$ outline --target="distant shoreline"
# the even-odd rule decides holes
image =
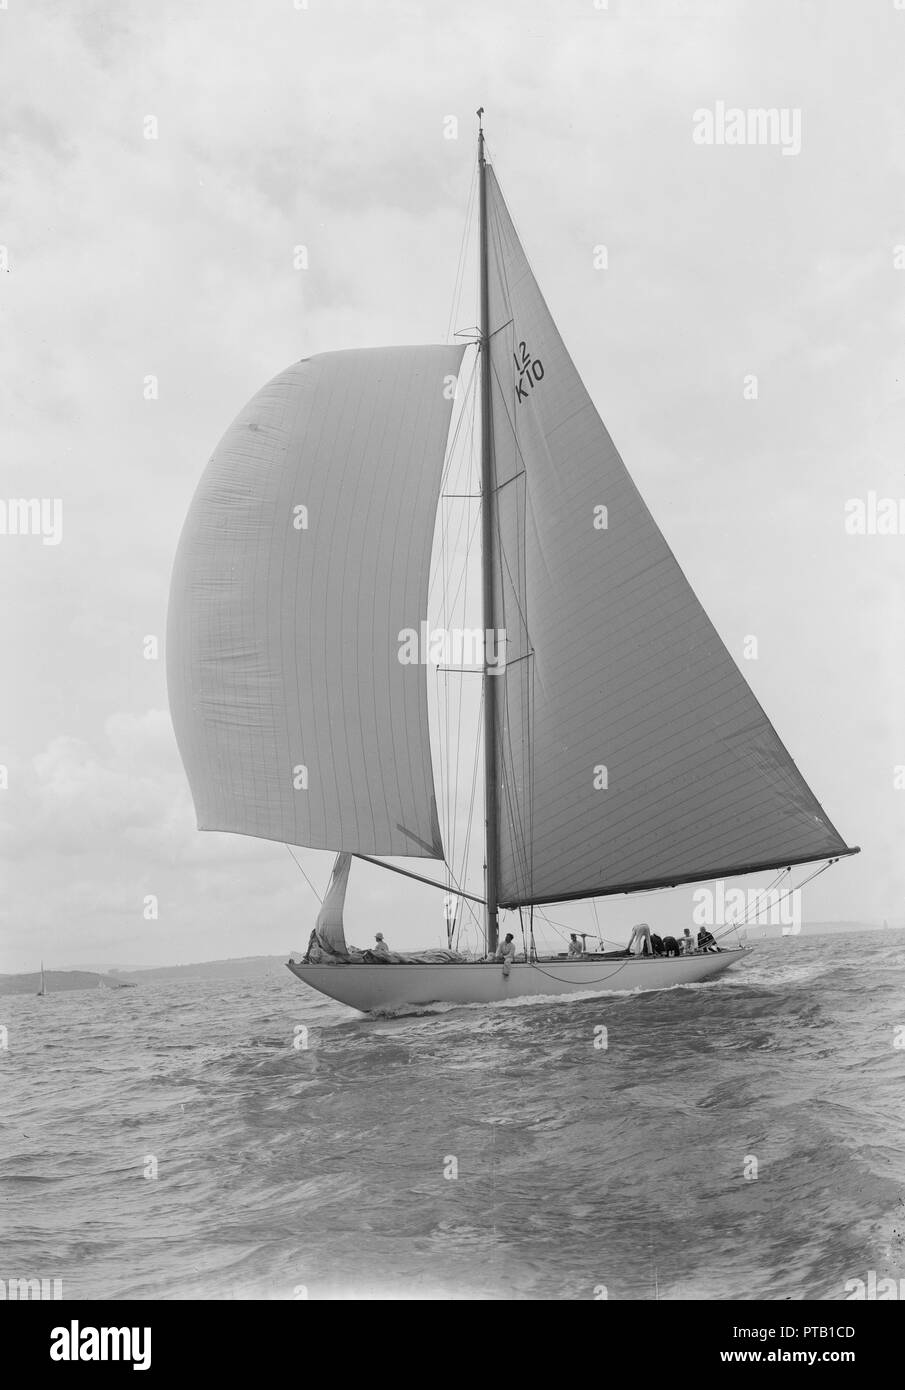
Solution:
[[[100,988],[114,990],[135,987],[137,982],[126,976],[125,972],[108,974],[82,970],[70,970],[64,971],[44,970],[46,995],[77,990],[96,990]],[[41,986],[41,972],[0,975],[0,996],[38,994]]]

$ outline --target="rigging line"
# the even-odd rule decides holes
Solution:
[[[440,493],[443,493],[454,461],[456,447],[463,422],[470,417],[467,408],[469,397],[474,387],[477,362],[477,353],[471,364],[471,369],[466,381],[465,390],[462,397],[462,404],[457,416],[455,426],[447,445],[441,477]]]
[[[454,877],[451,890],[460,900],[460,908],[463,904],[474,920],[479,932],[483,931],[482,921],[472,904],[473,901],[484,901],[473,897],[473,895],[463,894]],[[461,913],[457,911],[456,922],[457,920],[457,939],[461,926]]]
[[[542,909],[538,908],[537,910],[548,925],[550,925],[565,941],[565,933],[573,931],[571,926],[557,921],[549,917]],[[603,937],[599,934],[599,939],[617,948],[622,948],[622,942],[617,942],[613,939]],[[562,927],[562,932],[557,929]],[[593,903],[593,899],[589,900]]]
[[[530,274],[536,285],[538,292],[546,307],[546,301],[541,293],[537,275],[525,248],[524,240],[520,231],[518,225],[510,207],[503,195],[500,187],[494,176],[498,195],[507,213],[519,247],[521,251]],[[485,136],[485,152],[487,152],[487,161],[493,166],[493,160],[490,154],[490,147]]]
[[[505,753],[500,762],[511,834],[517,853],[517,870],[526,891],[520,896],[527,897],[533,880],[533,832],[526,833],[518,801],[513,808],[513,790],[507,774]],[[526,613],[522,610],[520,585],[515,581],[502,540],[499,505],[495,509],[495,533],[497,553],[502,559],[529,653],[534,652]],[[511,295],[505,270],[499,226],[494,218],[488,220],[488,238],[493,250],[495,267],[505,290],[507,306],[511,306]],[[488,352],[491,371],[524,472],[527,470],[489,343],[482,343],[480,350]],[[526,730],[527,745],[522,755],[522,772],[528,783],[530,813],[532,792],[531,723],[530,695],[527,695]],[[512,741],[511,723],[507,720],[506,749],[511,769],[516,766]],[[500,582],[503,607],[503,626],[505,631],[506,586]],[[508,693],[508,678],[504,675],[504,693]],[[498,498],[500,490],[494,473],[495,490]],[[519,566],[519,578],[523,572]],[[521,552],[516,559],[522,560]]]
[[[457,838],[457,824],[455,819],[460,773],[461,752],[457,745],[455,766],[444,780],[446,791],[445,803],[450,841],[450,853],[446,858],[447,888],[455,890],[479,925],[478,919],[467,894],[463,894],[453,867]],[[476,379],[476,360],[472,365],[472,370],[457,427],[457,441],[464,424],[465,443],[464,457],[458,459],[460,476],[469,474],[473,467],[474,437],[474,409],[468,409],[469,400],[473,402],[473,389]],[[472,550],[479,513],[477,509],[467,540],[462,569],[453,596],[449,593],[448,568],[444,563],[442,571],[444,617],[448,625],[457,607],[464,579],[466,587],[464,601],[467,606],[468,561]],[[441,774],[445,772],[447,761],[452,762],[450,755],[450,725],[451,713],[449,683],[447,678],[442,684],[444,699],[443,705],[446,734],[445,760],[441,758]],[[441,516],[441,536],[445,556],[449,543],[449,529],[445,519]],[[460,730],[464,696],[460,682],[457,692],[458,702],[456,721]],[[460,516],[453,548],[458,552],[465,517]],[[447,479],[451,473],[458,454],[451,448],[447,468]],[[467,850],[463,866],[463,879],[467,868]],[[439,674],[438,670],[438,697],[440,690]]]
[[[838,862],[838,858],[832,858],[823,864],[795,887],[791,888],[777,900],[777,906],[794,892],[800,890]],[[730,930],[736,930],[741,925],[751,925],[743,919],[728,924],[716,935],[715,939],[719,939]]]
[[[468,420],[466,437],[473,437],[474,411],[468,409],[470,396],[475,384],[476,359],[472,365],[471,374],[467,382],[461,410],[458,417],[453,435],[448,447],[446,462],[441,480],[441,495],[448,482],[459,439],[459,435],[464,422]],[[428,603],[430,603],[434,593],[438,572],[436,568],[430,578],[428,593]],[[438,520],[441,530],[448,524],[442,508],[438,508]],[[463,520],[460,514],[454,548],[458,548]]]
[[[761,897],[771,892],[781,881],[786,874],[792,873],[790,867],[782,867],[764,890],[759,891],[755,899],[755,904],[759,903]],[[746,919],[750,908],[746,907],[741,917],[734,919],[729,923],[724,923],[722,931],[717,933],[716,940],[730,930],[736,930],[746,924]]]
[[[467,626],[468,608],[468,594],[470,570],[469,560],[474,531],[467,545],[463,565],[462,625],[464,630]],[[462,748],[462,718],[465,699],[463,683],[459,682],[456,739],[457,773],[457,792],[459,787],[458,774]],[[476,507],[475,512],[476,521],[480,514],[480,508]],[[463,878],[466,867],[467,863],[463,865]],[[450,859],[455,858],[451,853]]]
[[[564,941],[566,932],[572,933],[574,924],[567,925],[550,918],[539,907],[537,910],[542,916],[547,925],[551,926],[554,930]],[[618,942],[611,938],[605,938],[600,935],[599,940],[618,949],[623,949],[623,942]],[[577,935],[587,935],[578,931]],[[562,928],[561,932],[558,928]]]
[[[533,822],[535,775],[533,736],[536,671],[533,665],[527,674],[530,685],[525,691],[525,706],[526,743],[523,755],[522,773],[528,789],[526,814],[527,828],[519,818],[517,835],[521,837],[519,848],[524,878],[524,897],[531,897],[533,888],[534,839]],[[511,310],[512,295],[498,219],[494,219],[492,240],[495,264],[504,289],[506,306]],[[515,582],[500,538],[498,543],[523,629],[528,654],[533,656],[534,646],[526,612],[522,608],[522,590]],[[522,474],[528,475],[527,462],[522,452],[514,420],[491,353],[491,366],[511,436],[521,464]],[[525,536],[527,498],[527,481],[522,498],[519,535]],[[526,579],[524,572],[525,556],[524,541],[516,557],[519,577]],[[499,532],[499,508],[497,508],[497,528]],[[514,321],[510,314],[509,323]]]
[[[458,554],[460,550],[463,526],[471,525],[471,533],[467,535],[463,564],[460,575],[452,601],[453,607],[457,603],[462,582],[462,574],[467,572],[464,567],[470,554],[477,522],[480,518],[480,508],[476,508],[473,517],[470,508],[461,510],[458,518],[456,535],[453,544],[453,553]],[[441,513],[440,518],[441,527],[448,527],[448,521]],[[436,572],[429,587],[429,601],[436,578]],[[473,417],[470,426],[471,433],[469,437],[473,443]]]
[[[535,763],[534,716],[536,693],[537,661],[533,659],[527,669],[526,691],[527,705],[527,744],[526,753],[528,788],[527,830],[528,840],[528,876],[529,896],[533,897],[534,885],[534,863],[535,843],[533,818],[535,803]],[[521,519],[522,535],[527,537],[527,505],[528,485],[526,480],[522,502],[522,514]],[[526,599],[527,603],[527,549],[524,561],[525,569]],[[532,906],[532,940],[533,938],[533,904]],[[529,639],[529,648],[534,646]]]
[[[783,867],[764,890],[757,893],[753,904],[747,905],[741,916],[733,920],[732,926],[747,925],[747,920],[753,906],[755,918],[759,912],[761,900],[770,893],[780,884],[787,874],[791,877],[791,867]]]
[[[444,732],[444,743],[440,755],[441,800],[447,814],[447,827],[451,832],[453,840],[450,846],[450,858],[454,857],[455,826],[451,823],[458,794],[459,762],[458,749],[454,760],[452,755],[450,739],[451,704],[449,674],[462,675],[457,668],[437,666],[437,682],[438,712],[443,722],[441,726]],[[449,624],[449,613],[458,598],[458,588],[451,604],[444,584],[444,621]],[[461,708],[464,697],[461,690],[462,681],[458,681],[456,694],[459,702],[456,722],[461,728]],[[469,543],[466,559],[470,549]]]
[[[522,465],[523,472],[527,474],[527,469],[525,461],[522,455],[514,425],[503,395],[503,387],[495,366],[491,358],[491,367],[493,375],[496,381],[510,428]],[[532,652],[533,648],[526,614],[522,612],[521,605],[517,602],[516,607],[523,624],[526,637]],[[506,566],[507,576],[514,593],[518,596],[519,590],[513,579],[507,557],[503,555]],[[497,514],[497,523],[499,526],[499,519]]]
[[[448,568],[440,580],[442,587],[444,621],[449,624],[453,612],[457,609],[462,581],[461,572],[469,557],[474,533],[474,517],[468,517],[468,526],[465,530],[463,547],[463,517],[459,521],[454,539],[449,537],[448,524],[444,520],[443,531],[449,564]],[[454,590],[450,592],[451,575],[450,570],[455,561],[459,573]],[[429,605],[433,600],[433,596],[429,593]],[[475,515],[480,515],[476,508]]]
[[[541,907],[534,909],[545,925],[552,927],[555,934],[560,936],[563,941],[565,940],[565,933],[569,929],[563,924],[558,924],[548,917]],[[562,931],[558,930],[560,926],[564,927]]]
[[[470,522],[471,528],[465,543],[465,561],[471,554],[475,541],[478,524],[480,520],[480,508],[476,508]],[[460,589],[467,578],[467,570],[465,564],[463,564],[454,597],[454,602],[458,602]]]
[[[467,419],[471,428],[474,412],[468,410],[469,398],[475,386],[477,359],[477,352],[471,364],[470,374],[467,379],[461,407],[456,418],[455,428],[447,445],[440,485],[441,496],[445,490],[456,454],[456,449],[463,424]]]
[[[294,861],[314,894],[322,905],[323,899],[314,886],[311,880],[297,858],[290,845],[285,843],[285,847]]]
[[[501,758],[501,779],[504,791],[516,871],[525,887],[521,895],[523,902],[517,904],[519,911],[530,896],[531,877],[529,839],[525,831],[522,813],[522,804],[516,794],[517,782],[514,775],[515,761],[511,725],[507,719],[506,749]],[[526,774],[525,761],[529,764],[527,771],[530,799],[530,724],[528,724],[528,735],[525,744],[528,751],[523,756],[522,773]]]
[[[451,713],[449,684],[447,680],[443,684],[443,705],[446,739],[441,762],[441,779],[450,765],[450,773],[446,779],[446,794],[444,802],[451,840],[449,859],[455,861],[456,824],[454,819],[457,802],[460,771],[460,755],[458,741],[456,745],[455,766],[452,766],[450,735],[450,721]],[[450,596],[445,550],[448,537],[448,521],[441,515],[441,536],[444,548],[444,560],[442,568],[444,620],[448,630],[458,603],[460,590],[465,579],[465,597],[463,601],[463,630],[467,613],[467,587],[470,557],[479,515],[477,508],[471,523],[471,531],[467,538],[459,579],[454,594]],[[460,464],[460,475],[469,463],[473,446],[474,412],[469,413],[465,458]],[[456,723],[460,736],[464,694],[460,685],[456,693],[457,702]],[[458,555],[464,517],[460,517],[453,549]],[[452,672],[455,668],[441,668],[437,669]],[[438,700],[440,687],[438,678]]]
[[[479,940],[483,930],[483,924],[475,909],[466,898],[463,903],[473,919]],[[457,930],[456,937],[457,943],[462,929],[462,921],[461,914],[457,914]]]
[[[496,485],[494,489],[495,494],[498,496],[508,487],[514,482],[526,475],[526,469],[521,470],[512,474],[504,481]]]
[[[464,280],[464,269],[465,255],[468,235],[472,222],[474,199],[477,182],[478,167],[476,162],[472,169],[467,203],[454,284],[453,297],[447,331],[447,341],[452,335],[452,323],[456,314],[462,291]]]
[[[521,806],[513,794],[513,776],[516,763],[512,737],[512,721],[506,718],[505,748],[501,749],[500,770],[509,816],[509,825],[520,862],[518,867],[525,890],[520,896],[528,898],[530,885],[530,867],[527,848],[529,841],[522,819]],[[522,774],[528,774],[530,795],[530,745],[531,731],[529,706],[526,719],[526,744],[522,756]],[[500,677],[493,677],[503,681],[503,695],[508,697],[509,686],[508,666]],[[506,595],[503,591],[503,627],[506,631],[505,611]],[[498,549],[502,554],[502,545],[498,535]],[[508,698],[506,698],[506,711],[508,715]]]
[[[495,263],[499,276],[504,288],[506,306],[511,310],[512,295],[506,263],[500,226],[495,221],[494,226],[496,237],[494,243]],[[513,417],[509,412],[509,408],[502,384],[497,376],[501,401],[506,412],[508,424],[523,471],[527,473],[527,464],[519,443],[518,436]],[[535,286],[540,293],[533,270],[529,265],[529,272],[535,280]],[[527,262],[527,256],[524,252],[524,248],[519,240],[519,246]],[[510,317],[507,323],[514,323],[514,318]],[[506,207],[505,200],[503,200],[504,207]],[[516,230],[516,238],[518,234]]]
[[[438,571],[441,585],[441,620],[446,622],[446,602],[447,580],[446,553],[447,528],[446,521],[442,508],[438,508],[437,519],[439,523],[440,558]],[[445,828],[448,833],[448,797],[446,769],[446,758],[441,750],[439,773],[440,783],[440,803],[444,811]],[[445,743],[448,748],[448,713],[447,702],[440,702],[440,683],[438,674],[437,683],[438,712],[442,717],[441,731],[446,735]],[[445,461],[444,476],[451,467],[459,423],[457,421],[454,436]],[[429,583],[428,602],[432,587]],[[443,485],[443,476],[441,476],[441,492]]]
[[[827,861],[818,869],[797,885],[799,890],[821,874],[839,862],[838,856],[832,858]]]
[[[522,898],[530,896],[531,879],[530,846],[531,838],[523,824],[521,804],[514,795],[513,786],[514,777],[510,777],[510,770],[514,774],[516,763],[511,720],[506,719],[506,745],[505,752],[509,754],[507,766],[505,756],[501,757],[501,772],[513,841],[520,861],[518,867],[524,887]],[[530,697],[526,697],[525,742],[523,747],[521,772],[529,783],[529,813],[531,808],[531,742]],[[500,678],[504,681],[503,689],[508,715],[509,676],[507,667]],[[499,530],[499,516],[497,512],[498,553],[503,554],[502,540]],[[503,589],[503,627],[506,631],[506,593]],[[527,657],[534,653],[528,652]]]
[[[534,780],[533,739],[533,715],[535,672],[529,667],[530,688],[524,693],[526,745],[522,755],[522,781],[527,782],[528,802],[526,810],[528,825],[523,822],[521,805],[517,802],[517,815],[513,816],[513,790],[507,777],[503,778],[511,828],[517,852],[518,868],[526,890],[523,896],[528,897],[533,883],[534,838],[533,833]],[[488,229],[495,269],[504,293],[506,306],[511,310],[512,294],[508,276],[500,220],[492,215],[488,218]],[[533,648],[527,616],[522,606],[522,589],[514,580],[508,557],[502,545],[498,507],[496,517],[497,548],[503,562],[530,654]],[[491,370],[523,472],[528,472],[505,392],[494,362],[489,342],[483,342],[480,350],[489,352]],[[511,726],[507,724],[509,765],[514,771],[515,761],[512,746]],[[521,516],[517,516],[520,537],[524,535],[526,496],[522,498]],[[517,555],[519,578],[523,578],[523,555],[521,549]],[[505,607],[505,588],[501,586]],[[518,235],[513,221],[513,231]],[[500,193],[500,201],[506,206]],[[509,324],[513,320],[510,312]]]
[[[460,244],[457,260],[450,314],[447,329],[447,341],[452,336],[452,324],[457,314],[464,285],[464,272],[469,233],[472,226],[475,192],[477,184],[477,165],[472,169]]]
[[[747,905],[739,923],[744,925],[749,913],[753,908],[755,917],[760,909],[760,900],[772,892],[782,881],[786,874],[791,875],[791,867],[783,867],[766,887],[757,894],[753,904]]]
[[[839,862],[838,857],[832,857],[823,864],[806,878],[801,881],[796,887],[791,889],[785,896],[789,896],[792,892],[800,890],[830,868]]]
[[[451,866],[446,864],[450,876],[455,893],[467,903],[474,902],[485,906],[485,899],[469,892],[462,888]],[[434,883],[434,886],[441,887],[446,885]],[[431,880],[425,879],[424,882],[431,882]],[[384,867],[390,867],[385,864]]]
[[[471,531],[465,543],[465,553],[464,558],[466,562],[471,552],[478,523],[480,519],[480,512],[477,508],[471,520]],[[463,581],[463,577],[465,567],[463,563],[462,572],[460,575],[452,601],[454,606],[458,601],[459,594]]]
[[[521,807],[513,795],[512,780],[509,775],[509,770],[501,758],[501,775],[509,816],[509,823],[513,841],[520,860],[519,870],[522,874],[527,889],[529,869],[526,854],[527,841],[521,819]],[[514,755],[512,743],[511,724],[507,719],[506,739],[510,764],[514,767]],[[521,896],[528,897],[527,891]]]
[[[507,787],[507,795],[514,841],[518,849],[519,869],[524,887],[523,897],[529,897],[533,881],[533,774],[532,739],[532,691],[525,690],[525,726],[526,743],[523,751],[521,772],[528,786],[528,827],[523,823],[520,803],[517,818],[512,819],[512,797]],[[497,550],[502,559],[524,636],[528,655],[533,654],[533,643],[526,613],[522,608],[522,585],[514,579],[508,556],[503,546],[500,528],[499,504],[496,513]],[[500,226],[497,219],[491,219],[490,236],[496,269],[504,290],[506,306],[511,309],[511,291],[507,274]],[[510,413],[503,386],[489,347],[492,376],[495,380],[499,399],[505,413],[510,433],[520,460],[523,474],[527,474],[527,465],[521,450],[514,421]],[[518,537],[523,537],[527,491],[526,483],[520,517],[517,511]],[[518,579],[523,580],[523,542],[516,556]],[[515,767],[511,738],[511,726],[507,722],[510,765]],[[504,608],[506,601],[506,588],[501,584]],[[529,671],[533,692],[533,672]],[[499,498],[500,488],[498,484],[496,490]]]
[[[519,922],[523,943],[523,947],[525,951],[526,963],[530,963],[530,954],[528,944],[528,937],[525,930],[523,910],[521,904],[518,909]]]
[[[448,681],[445,686],[444,712],[445,734],[445,756],[441,754],[440,762],[441,790],[444,800],[447,833],[451,834],[449,807],[451,797],[450,790],[451,777],[449,771],[449,714]],[[441,512],[441,566],[442,582],[441,609],[444,625],[449,628],[448,605],[448,580],[446,562],[446,549],[447,527]]]
[[[535,843],[533,817],[535,802],[535,764],[534,715],[536,700],[537,661],[533,660],[528,667],[528,710],[527,714],[528,736],[527,754],[528,772],[528,797],[529,888],[532,898],[534,889],[534,859]],[[523,522],[526,535],[527,521],[527,486],[526,486]],[[532,905],[532,936],[533,934],[533,903]]]
[[[475,509],[471,529],[467,536],[463,566],[455,597],[458,603],[459,587],[463,590],[462,599],[463,628],[467,626],[469,593],[469,582],[471,574],[470,560],[476,543],[477,531],[481,516],[481,507],[479,502]],[[463,485],[472,490],[479,487],[477,459],[475,446],[477,386],[475,385],[472,401],[463,472]],[[477,761],[473,770],[473,784],[468,818],[466,822],[466,846],[463,858],[462,875],[464,880],[467,872],[474,803],[474,779],[477,769]],[[457,756],[461,760],[462,745],[461,734],[465,694],[464,688],[460,682],[459,695]],[[476,759],[480,752],[479,731],[476,740]],[[475,381],[477,381],[477,367],[478,357],[475,353]],[[483,716],[483,703],[480,704],[479,719]],[[483,700],[483,685],[479,696]]]
[[[451,723],[453,716],[450,697],[450,687],[448,680],[443,683],[445,728],[446,735],[443,766],[446,772],[446,813],[450,842],[449,860],[455,860],[456,832],[455,810],[458,798],[459,770],[458,746],[453,757],[451,739]],[[459,514],[453,538],[447,514],[441,508],[440,517],[441,529],[444,545],[444,559],[442,572],[444,624],[448,632],[452,624],[458,600],[459,584],[454,594],[450,595],[451,556],[457,556],[460,550],[463,527],[467,528],[467,515]],[[477,359],[476,354],[458,423],[457,436],[461,433],[463,447],[450,455],[447,481],[451,481],[455,462],[457,479],[467,476],[468,459],[473,438],[474,398]],[[454,692],[460,711],[462,698],[461,689]],[[463,563],[467,566],[468,547]]]
[[[466,833],[462,867],[462,879],[466,877],[474,820],[474,809],[475,803],[478,771],[480,763],[481,742],[479,736],[475,741],[472,782],[466,825]],[[483,692],[482,690],[478,713],[478,729],[482,728],[483,704]],[[475,911],[468,906],[479,928],[481,924]]]
[[[581,980],[581,988],[584,989],[589,984],[603,984],[607,982],[627,967],[630,963],[634,963],[634,958],[630,958],[614,969],[607,975],[598,979],[589,981]],[[547,978],[554,980],[560,983],[564,983],[563,978],[542,969],[539,964],[528,962],[536,970]]]
[[[474,809],[478,769],[480,762],[481,740],[478,736],[475,741],[475,751],[470,801],[466,821],[466,830],[465,845],[463,850],[461,876],[464,881],[466,877],[474,819]],[[482,922],[468,900],[464,900],[466,907],[473,917],[479,933],[482,929]],[[483,693],[482,691],[478,712],[478,731],[482,726],[483,704]],[[457,914],[457,942],[461,929],[461,916]]]

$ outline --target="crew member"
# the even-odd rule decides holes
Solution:
[[[499,945],[494,958],[496,962],[509,963],[513,963],[515,956],[515,949],[513,934],[509,932],[505,938],[504,942]]]
[[[381,961],[389,962],[389,949],[382,932],[378,931],[375,935],[376,944],[371,953]]]
[[[649,925],[645,923],[634,925],[628,947],[628,954],[638,956],[652,954],[651,933]]]

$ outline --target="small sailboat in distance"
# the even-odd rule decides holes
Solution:
[[[43,964],[43,960],[41,963],[40,978],[40,987],[37,993],[37,997],[43,997],[47,994],[45,979],[45,973]]]
[[[631,478],[563,343],[523,250],[486,151],[480,110],[478,137],[480,323],[475,338],[480,415],[484,889],[471,894],[455,879],[439,822],[429,724],[427,662],[401,658],[402,636],[426,627],[432,537],[440,499],[455,390],[468,344],[331,351],[295,363],[264,386],[241,412],[212,455],[191,505],[174,562],[167,638],[168,698],[201,829],[234,832],[337,853],[333,876],[305,958],[288,964],[302,982],[363,1012],[435,1002],[488,1002],[525,996],[658,988],[713,979],[748,953],[750,946],[653,955],[604,950],[543,955],[535,945],[534,916],[544,905],[647,891],[853,855],[809,789],[699,602]],[[353,857],[433,885],[483,908],[484,949],[475,960],[451,949],[402,954],[356,951],[344,942],[343,905]],[[428,858],[446,867],[445,883],[378,857]],[[501,915],[522,940],[498,960]]]

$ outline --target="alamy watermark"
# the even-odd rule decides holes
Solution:
[[[847,535],[905,535],[905,498],[881,497],[873,490],[869,490],[864,498],[850,498],[845,503],[845,530]]]
[[[52,1361],[131,1361],[133,1370],[144,1371],[151,1367],[151,1326],[139,1327],[82,1326],[77,1320],[72,1320],[68,1326],[53,1327],[50,1336],[49,1356]]]
[[[61,1278],[45,1278],[27,1277],[25,1278],[0,1278],[0,1301],[46,1301],[61,1300],[63,1296],[63,1282]]]
[[[878,1276],[877,1271],[871,1269],[866,1272],[866,1279],[854,1278],[846,1280],[844,1287],[847,1300],[862,1301],[888,1301],[905,1300],[905,1278],[898,1279]]]
[[[692,917],[695,926],[768,925],[781,925],[784,935],[798,935],[801,930],[801,893],[799,889],[726,889],[724,881],[717,881],[714,888],[699,888],[693,893],[694,907]]]
[[[780,147],[783,156],[799,155],[801,148],[801,108],[748,108],[728,107],[724,101],[716,100],[713,109],[699,108],[693,114],[692,140],[699,145],[755,145]]]
[[[431,628],[428,622],[422,621],[418,630],[407,628],[398,633],[398,659],[401,664],[450,666],[479,670],[486,668],[489,674],[500,675],[506,670],[506,632],[502,629],[458,628]]]
[[[9,536],[17,535],[42,537],[43,545],[57,546],[62,538],[62,500],[58,498],[19,498],[15,499],[0,499],[0,535]]]

